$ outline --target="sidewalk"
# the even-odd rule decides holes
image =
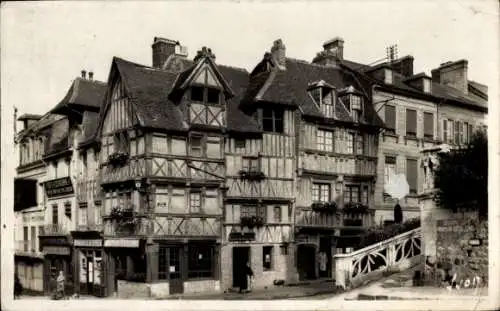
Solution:
[[[311,283],[307,283],[290,286],[273,286],[266,289],[260,289],[247,293],[232,292],[212,294],[189,294],[175,295],[165,298],[160,298],[157,300],[185,299],[192,300],[273,300],[312,297],[322,295],[334,295],[338,292],[333,281],[312,281]]]
[[[343,294],[345,300],[462,300],[487,299],[488,291],[487,287],[473,289],[471,288],[467,289],[463,288],[458,290],[450,290],[432,286],[412,287],[412,279],[414,268],[401,273],[395,274],[375,282],[369,284],[363,287],[352,290]]]

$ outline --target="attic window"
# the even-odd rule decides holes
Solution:
[[[431,80],[426,78],[424,78],[423,81],[423,91],[426,93],[430,93],[431,91]]]
[[[351,114],[354,122],[359,122],[361,118],[362,114],[362,106],[361,104],[362,100],[361,96],[353,94],[351,96],[350,94],[351,108]]]
[[[323,81],[319,81],[312,84],[309,89],[309,93],[311,97],[321,110],[324,116],[328,118],[333,118],[334,116],[335,92],[333,91],[333,87],[330,86]]]
[[[203,102],[211,104],[218,104],[219,102],[219,96],[220,92],[218,89],[209,87],[193,86],[191,88],[191,95],[190,97],[192,101]]]

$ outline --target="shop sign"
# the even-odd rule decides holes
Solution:
[[[47,255],[70,255],[70,251],[69,247],[51,246],[44,246],[43,249],[43,253]]]
[[[255,240],[255,232],[233,232],[229,234],[229,240],[232,241],[244,241]]]
[[[137,239],[108,239],[104,241],[104,247],[108,247],[127,248],[138,248],[139,246],[139,240]]]
[[[41,238],[40,241],[43,246],[48,245],[62,246],[66,246],[69,245],[69,242],[67,238],[51,238],[43,237],[45,238]]]
[[[64,177],[45,182],[44,186],[46,193],[47,197],[51,198],[54,197],[73,193],[73,186],[70,177]]]
[[[98,239],[88,239],[84,240],[80,239],[75,239],[74,242],[74,246],[79,247],[102,247],[102,240]]]

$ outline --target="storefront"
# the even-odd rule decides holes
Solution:
[[[103,242],[102,238],[98,232],[89,231],[87,232],[73,232],[74,257],[75,275],[77,277],[75,280],[76,291],[81,295],[90,295],[100,297],[104,297],[105,278]]]
[[[60,272],[63,272],[65,279],[65,295],[72,295],[74,292],[74,267],[72,259],[71,245],[71,241],[66,237],[41,236],[40,239],[44,256],[44,286],[43,286],[45,294],[49,295],[55,291],[57,287],[57,278]]]
[[[299,280],[308,280],[320,278],[333,278],[333,255],[335,252],[335,246],[336,242],[333,236],[334,232],[330,230],[323,230],[321,233],[303,229],[295,236],[296,248],[296,259],[297,271],[299,275]]]

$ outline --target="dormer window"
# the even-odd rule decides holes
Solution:
[[[192,101],[208,103],[209,104],[219,104],[220,90],[212,87],[210,87],[192,86],[191,89],[190,94],[190,98]]]
[[[326,83],[326,82],[322,80],[318,82],[311,83],[309,87],[309,93],[314,102],[316,103],[326,118],[334,118],[334,114],[335,96],[334,87]]]
[[[347,89],[347,94],[341,97],[341,102],[344,106],[353,119],[354,122],[360,122],[363,112],[363,99],[361,95],[357,93],[355,93],[353,88],[351,87]]]

